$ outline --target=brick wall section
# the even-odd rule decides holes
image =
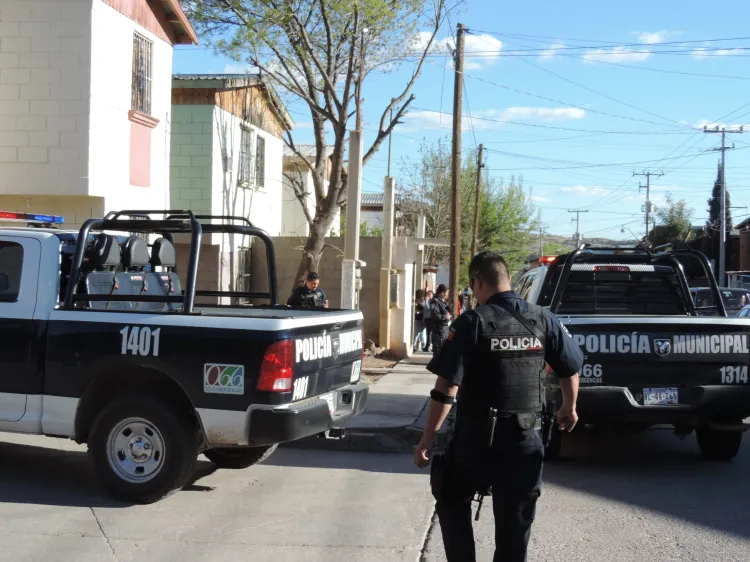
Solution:
[[[362,271],[363,290],[360,294],[360,308],[363,312],[365,337],[379,344],[379,302],[381,238],[369,237],[360,239],[360,258],[368,264]],[[299,247],[305,243],[300,238],[282,237],[273,238],[276,257],[279,297],[280,303],[285,304],[294,286],[294,281],[301,258]],[[327,295],[331,307],[339,308],[341,300],[341,280],[342,258],[335,250],[326,249],[319,268],[321,279],[321,287]],[[268,291],[268,283],[265,248],[261,241],[255,240],[252,250],[251,291]],[[326,243],[342,249],[344,244],[343,238],[327,238]]]
[[[90,90],[91,2],[86,0],[4,0],[0,4],[0,37],[2,41],[0,52],[0,193],[15,193],[21,186],[27,194],[87,194],[87,140]]]
[[[210,214],[212,197],[212,146],[213,106],[199,105],[172,105],[170,177],[170,185],[171,207],[175,209],[189,209],[195,212]]]

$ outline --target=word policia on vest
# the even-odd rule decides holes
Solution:
[[[654,354],[662,356],[673,354],[749,354],[747,334],[677,335],[670,337],[662,337],[637,334],[588,334],[573,334],[573,339],[585,352],[605,354],[615,353],[628,354]]]
[[[530,337],[507,337],[503,338],[494,337],[490,338],[490,349],[493,351],[537,351],[543,349],[542,344],[538,338]]]

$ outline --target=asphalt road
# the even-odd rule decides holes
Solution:
[[[0,559],[21,562],[166,561],[339,562],[444,561],[438,524],[433,522],[427,474],[413,469],[409,455],[281,449],[263,464],[243,471],[214,471],[211,464],[202,459],[193,483],[180,493],[151,506],[131,506],[109,500],[98,487],[83,448],[64,440],[0,434]],[[750,557],[750,440],[732,464],[713,464],[700,460],[693,436],[679,442],[669,431],[610,439],[592,435],[581,436],[565,448],[571,458],[545,466],[545,483],[534,527],[529,562],[572,560],[578,562],[747,561]],[[491,509],[487,505],[476,528],[479,562],[491,560],[493,547]]]
[[[578,436],[564,448],[565,459],[544,466],[544,484],[532,533],[529,562],[569,560],[579,562],[745,561],[750,560],[750,438],[746,434],[740,455],[730,463],[712,463],[701,460],[693,435],[680,442],[670,431],[653,431],[645,434],[610,437],[589,434]],[[494,548],[491,507],[485,504],[480,521],[474,525],[478,562],[491,562]],[[435,523],[429,534],[423,560],[429,562],[444,561],[439,524]]]

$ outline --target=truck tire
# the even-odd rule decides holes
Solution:
[[[220,468],[225,469],[244,469],[261,462],[270,457],[278,446],[275,444],[268,446],[233,448],[217,448],[206,450],[203,454],[212,462]]]
[[[114,400],[105,406],[95,419],[88,440],[89,456],[105,489],[114,497],[122,501],[145,504],[155,502],[172,494],[184,486],[192,475],[197,461],[198,437],[196,428],[188,417],[175,411],[170,404],[140,395],[129,395]]]
[[[742,435],[742,431],[719,431],[707,428],[698,428],[696,431],[697,442],[703,457],[709,460],[720,461],[727,461],[733,459],[737,454],[741,445]]]

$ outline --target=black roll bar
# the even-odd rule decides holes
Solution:
[[[557,282],[550,305],[550,311],[556,314],[559,308],[563,292],[571,273],[573,264],[577,261],[583,261],[597,255],[593,250],[606,251],[618,250],[637,251],[643,253],[650,257],[650,261],[670,261],[672,265],[677,267],[678,277],[681,286],[687,297],[689,310],[693,312],[706,309],[695,307],[691,297],[689,288],[682,264],[675,258],[682,255],[693,258],[700,263],[706,275],[716,303],[716,308],[721,316],[726,316],[726,310],[717,285],[712,272],[710,264],[704,254],[691,248],[683,242],[675,242],[659,246],[651,250],[643,247],[627,248],[608,247],[604,248],[591,248],[589,244],[582,244],[573,252],[567,258]]]
[[[63,309],[72,309],[75,302],[86,301],[173,302],[183,302],[183,313],[193,313],[196,295],[253,298],[268,298],[272,306],[279,305],[275,251],[272,239],[266,232],[252,225],[250,221],[243,217],[228,216],[194,215],[191,211],[179,210],[161,211],[125,210],[117,212],[109,212],[104,219],[89,219],[82,226],[79,232],[75,250],[72,260],[71,271],[63,303]],[[76,294],[88,239],[92,230],[155,233],[165,234],[173,241],[172,233],[191,233],[191,242],[186,283],[183,297],[144,295],[90,295]],[[245,235],[260,238],[265,244],[269,282],[269,289],[268,293],[258,292],[196,291],[199,261],[199,254],[203,232]],[[232,220],[245,223],[244,225],[232,224],[201,224],[200,220],[217,219]],[[150,214],[164,215],[164,219],[151,219]]]

